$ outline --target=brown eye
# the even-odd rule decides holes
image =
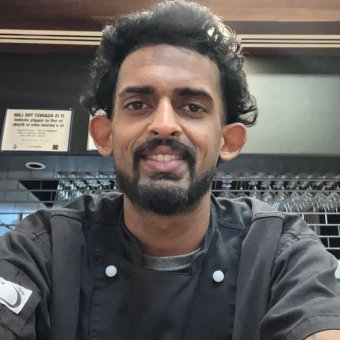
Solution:
[[[202,110],[202,109],[199,105],[193,104],[188,104],[188,107],[191,112],[198,112]]]
[[[125,108],[129,109],[130,110],[141,110],[147,108],[147,106],[141,101],[136,101],[132,102],[126,105]]]
[[[187,104],[182,106],[182,110],[191,113],[202,113],[208,111],[202,105],[191,103]]]

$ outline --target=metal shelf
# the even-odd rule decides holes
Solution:
[[[259,198],[279,210],[285,211],[289,214],[297,213],[303,217],[306,222],[317,234],[328,250],[340,260],[340,175],[335,173],[301,174],[290,173],[282,174],[268,174],[264,173],[248,174],[224,174],[215,178],[212,184],[212,191],[215,196],[235,197],[248,196]],[[47,175],[43,175],[39,178],[35,172],[30,176],[26,174],[13,178],[13,174],[8,173],[0,178],[0,234],[15,227],[18,222],[28,214],[40,209],[59,207],[76,198],[86,193],[92,193],[109,192],[117,190],[115,175],[111,173],[97,172],[93,173],[85,172],[59,172]]]

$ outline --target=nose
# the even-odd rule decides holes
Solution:
[[[155,135],[162,137],[170,137],[168,136],[176,137],[180,135],[182,131],[181,127],[178,122],[176,113],[173,108],[172,103],[167,99],[162,99],[158,104],[152,116],[152,120],[148,126],[148,130],[150,134]]]

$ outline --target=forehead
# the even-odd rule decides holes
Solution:
[[[129,54],[123,62],[120,68],[118,76],[116,89],[118,93],[123,87],[133,85],[149,85],[159,89],[171,87],[183,87],[187,86],[192,87],[200,87],[210,92],[215,92],[215,96],[220,96],[220,73],[218,67],[210,58],[192,50],[186,48],[163,44],[165,45],[158,45],[143,47]]]

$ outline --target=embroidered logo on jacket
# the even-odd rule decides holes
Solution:
[[[0,303],[4,305],[9,309],[15,313],[18,314],[22,309],[25,305],[32,293],[32,291],[12,282],[6,280],[2,277],[0,277]]]

